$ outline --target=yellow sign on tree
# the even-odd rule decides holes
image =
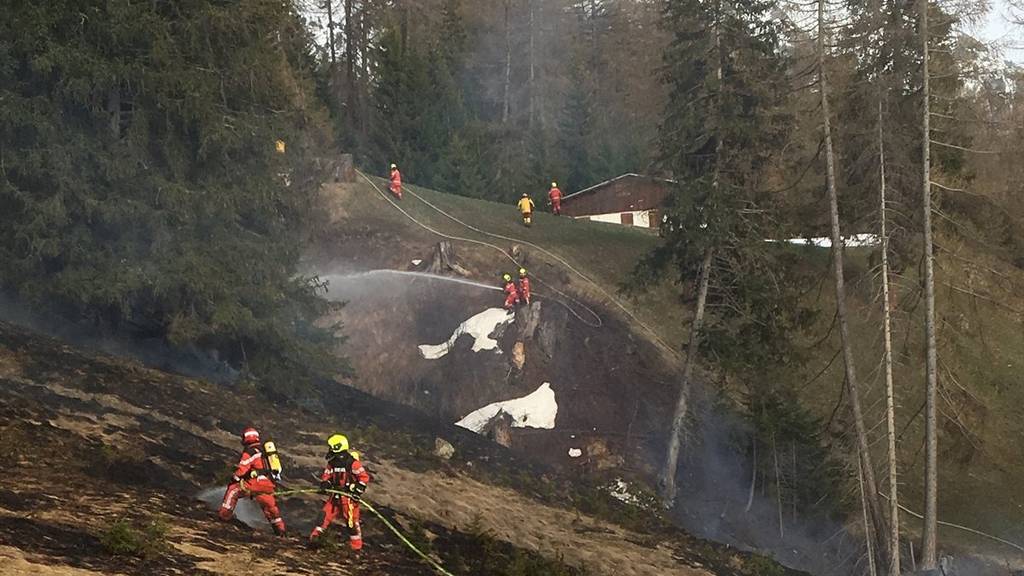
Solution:
[[[275,145],[277,153],[282,154],[286,153],[286,145],[284,141],[279,139],[275,141]]]

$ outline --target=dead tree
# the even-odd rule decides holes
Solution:
[[[691,324],[687,352],[669,438],[666,459],[659,483],[665,505],[670,507],[676,496],[676,486],[675,481],[682,438],[689,406],[690,391],[693,368],[696,363],[708,290],[713,249],[709,248],[705,250],[699,276],[699,285],[693,320]]]
[[[880,181],[879,208],[881,249],[881,267],[883,314],[885,386],[886,386],[886,411],[888,454],[889,500],[890,505],[889,514],[889,576],[900,576],[898,482],[896,444],[895,414],[892,351],[890,288],[889,279],[886,192],[885,154],[883,120],[883,106],[881,98],[878,104],[879,167]]]
[[[817,45],[819,90],[823,120],[827,191],[831,226],[832,260],[836,302],[836,313],[845,368],[847,395],[853,418],[860,465],[865,485],[864,500],[870,522],[867,537],[875,540],[874,550],[884,559],[886,553],[885,520],[881,512],[870,449],[867,429],[861,407],[854,355],[849,330],[843,264],[843,245],[838,208],[838,197],[835,175],[835,160],[832,140],[825,52],[825,29],[824,20],[825,0],[818,0],[817,13],[818,32]]]
[[[511,33],[510,10],[510,0],[505,0],[504,5],[505,51],[504,74],[502,112],[502,125],[507,124],[509,120],[510,110],[511,59]]]
[[[926,348],[926,413],[925,508],[922,538],[921,570],[934,570],[937,566],[936,558],[937,542],[937,469],[938,464],[937,413],[937,363],[933,253],[931,215],[930,109],[928,0],[919,0],[922,59],[922,214],[924,262],[925,322]]]

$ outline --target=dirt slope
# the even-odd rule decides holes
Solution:
[[[713,574],[749,574],[755,560],[706,545],[675,532],[638,533],[570,509],[548,505],[534,496],[486,481],[520,473],[557,493],[572,483],[521,461],[471,435],[446,427],[433,427],[418,415],[347,389],[335,391],[327,416],[292,406],[277,406],[257,393],[231,390],[154,371],[121,360],[86,356],[54,341],[0,324],[0,430],[8,460],[0,490],[0,557],[6,574],[239,574],[385,574],[398,576],[430,573],[373,519],[366,520],[367,547],[357,560],[341,547],[313,552],[300,545],[317,511],[316,497],[286,497],[282,506],[294,536],[282,540],[236,525],[216,522],[212,512],[193,498],[200,489],[221,484],[237,451],[234,431],[248,422],[261,422],[282,448],[294,486],[317,466],[323,434],[338,429],[349,431],[355,445],[363,448],[375,480],[370,493],[375,504],[458,574],[503,574],[500,559],[512,555],[519,558],[562,558],[544,571],[521,574],[576,574],[570,566],[585,567],[588,574],[690,575]],[[104,541],[119,520],[143,530],[157,522],[155,547],[137,555],[113,556]],[[445,463],[427,453],[436,433],[446,436],[457,446],[457,458]]]
[[[436,360],[422,358],[417,345],[445,342],[461,322],[503,301],[500,291],[417,277],[359,275],[368,270],[424,270],[441,237],[416,226],[365,183],[329,184],[323,188],[325,206],[330,207],[330,228],[311,250],[306,261],[306,270],[330,282],[328,297],[347,303],[335,319],[343,322],[348,339],[342,352],[351,358],[357,375],[352,385],[375,396],[410,406],[441,420],[453,423],[485,404],[526,396],[545,382],[550,383],[559,405],[555,430],[515,429],[512,449],[548,464],[569,469],[625,465],[618,473],[649,477],[660,452],[673,398],[674,368],[652,341],[588,289],[587,283],[535,249],[491,238],[487,241],[518,256],[531,269],[540,310],[528,316],[520,311],[515,322],[497,336],[502,354],[469,351],[472,340],[464,336],[447,356]],[[650,244],[652,237],[647,233],[550,218],[528,232],[554,234],[561,227],[564,248],[576,252],[589,236],[606,242],[621,240],[626,247],[608,258],[619,266],[627,265],[622,254]],[[462,267],[470,272],[470,279],[495,287],[502,271],[511,271],[512,263],[493,247],[456,241],[455,252]],[[422,212],[430,209],[409,197],[401,207],[444,233],[477,236],[459,225]],[[573,295],[599,314],[602,326],[594,326],[585,308],[551,291],[549,284]],[[584,458],[569,458],[569,449],[583,450]],[[602,269],[590,263],[586,273],[598,275]],[[518,351],[525,364],[513,362]],[[614,293],[617,287],[609,282],[605,288]]]

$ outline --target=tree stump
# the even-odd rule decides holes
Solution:
[[[334,167],[333,174],[333,178],[335,182],[341,182],[350,183],[355,181],[355,170],[353,156],[350,154],[341,154],[338,159]]]
[[[512,416],[503,410],[501,410],[485,425],[481,431],[482,435],[492,440],[496,443],[507,448],[511,448],[512,444],[511,432],[513,419]]]
[[[458,263],[453,245],[450,241],[444,240],[435,245],[434,251],[431,260],[426,268],[427,272],[440,275],[444,275],[454,273],[458,275],[466,277],[470,275],[469,271]]]

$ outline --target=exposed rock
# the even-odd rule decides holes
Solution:
[[[445,460],[451,459],[455,453],[455,449],[453,445],[440,437],[436,437],[435,442],[434,455],[435,455]]]
[[[568,318],[568,313],[563,306],[550,306],[544,315],[543,319],[540,318],[540,313],[536,314],[537,318],[536,337],[541,349],[549,358],[553,358],[555,354],[560,336],[565,331]]]
[[[541,319],[541,310],[542,302],[534,300],[529,306],[523,306],[517,309],[516,313],[519,338],[521,340],[530,340],[534,338]]]
[[[333,168],[332,175],[335,182],[355,182],[355,170],[353,158],[352,154],[341,154],[338,158]]]
[[[513,345],[512,358],[513,363],[518,370],[522,370],[525,365],[526,361],[525,345],[522,341],[518,341]]]
[[[470,272],[464,267],[457,262],[455,248],[451,242],[445,240],[436,244],[430,261],[427,265],[425,270],[430,273],[443,275],[453,273],[466,277],[470,276]]]
[[[500,445],[509,448],[512,446],[512,440],[511,433],[513,418],[510,414],[502,410],[489,420],[487,424],[482,429],[480,433],[491,440]]]
[[[624,463],[623,457],[610,451],[606,442],[602,439],[593,439],[587,444],[586,449],[588,460],[588,464],[593,470],[598,471],[621,467]]]

